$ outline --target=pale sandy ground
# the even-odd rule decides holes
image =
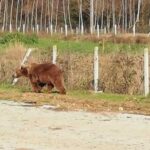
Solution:
[[[26,107],[20,106],[24,103],[19,103],[4,101],[0,101],[0,150],[150,150],[150,116],[133,115],[116,113],[99,113],[75,112],[58,112],[50,110],[40,107]]]

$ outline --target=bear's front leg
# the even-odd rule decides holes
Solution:
[[[31,83],[33,91],[37,93],[40,93],[42,88],[38,86],[38,83]]]
[[[51,91],[54,87],[55,86],[51,83],[49,83],[47,84],[48,92],[52,93],[51,92]]]
[[[33,91],[37,93],[40,93],[42,88],[43,87],[40,87],[37,80],[36,81],[36,77],[30,74],[29,73],[29,77],[32,87]]]

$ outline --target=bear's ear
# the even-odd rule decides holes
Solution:
[[[28,71],[27,67],[25,67],[21,66],[21,72],[24,76],[28,76]]]
[[[22,65],[20,69],[23,70],[24,68]]]

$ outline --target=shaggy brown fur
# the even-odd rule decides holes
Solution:
[[[17,77],[23,76],[28,77],[30,80],[32,87],[35,92],[40,92],[43,86],[47,85],[49,91],[51,91],[54,86],[59,90],[60,94],[66,94],[66,91],[64,87],[63,81],[63,79],[64,81],[62,72],[59,67],[54,64],[49,63],[37,64],[33,63],[35,64],[31,64],[31,66],[27,67],[21,67],[21,69],[17,69],[15,74],[14,77],[19,78]]]

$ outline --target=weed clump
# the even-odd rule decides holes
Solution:
[[[34,44],[38,43],[38,38],[35,34],[29,35],[24,34],[20,33],[6,33],[8,34],[3,34],[0,38],[0,44],[4,44],[15,43],[17,42],[26,44],[31,45],[29,44]]]

